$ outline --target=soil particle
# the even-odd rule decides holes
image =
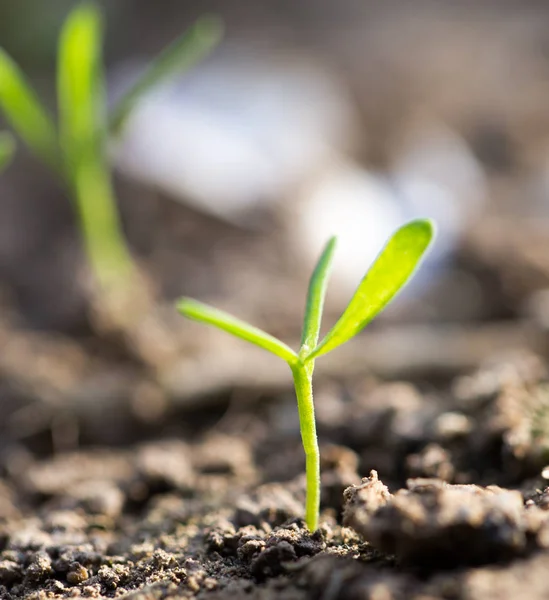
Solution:
[[[393,498],[388,489],[379,479],[376,471],[371,471],[369,478],[364,478],[359,486],[352,486],[346,489],[344,493],[345,508],[344,509],[344,523],[349,525],[360,533],[368,524],[372,515],[381,507],[385,506]]]
[[[353,486],[345,491],[344,523],[352,527],[376,548],[387,554],[396,556],[401,562],[431,568],[442,565],[477,564],[497,561],[526,553],[531,539],[538,546],[546,544],[543,532],[548,517],[535,507],[525,509],[521,493],[491,486],[487,488],[471,485],[451,485],[439,480],[409,480],[407,488],[391,496],[373,471],[359,486]]]
[[[353,600],[357,599],[380,600],[389,600],[412,597],[413,589],[418,584],[411,575],[399,574],[389,569],[380,569],[346,557],[326,555],[317,556],[303,565],[297,575],[297,583],[308,591],[307,598],[326,598],[338,600]]]
[[[434,433],[437,439],[443,442],[449,442],[461,439],[469,434],[473,428],[472,420],[464,414],[457,412],[445,412],[438,416],[434,422]]]
[[[97,450],[93,452],[82,452],[66,453],[47,461],[32,463],[26,472],[21,473],[21,484],[29,493],[45,496],[64,495],[74,489],[77,484],[84,482],[103,481],[107,480],[117,482],[127,481],[131,478],[133,470],[129,456],[125,453],[113,452],[106,450]]]
[[[365,439],[371,445],[380,444],[391,446],[401,444],[403,440],[415,439],[423,439],[425,435],[425,423],[427,414],[431,412],[424,399],[417,389],[410,384],[397,382],[380,385],[370,392],[360,396],[353,406],[353,415],[348,424],[349,429],[350,441],[363,445]]]
[[[521,388],[508,388],[499,395],[496,405],[496,412],[493,423],[493,428],[502,430],[505,449],[512,457],[528,466],[535,472],[549,459],[549,385],[538,386],[533,389]]]
[[[76,484],[62,496],[55,501],[49,504],[52,509],[58,507],[66,512],[68,517],[69,511],[77,511],[76,514],[86,513],[96,515],[102,515],[114,519],[121,514],[125,499],[123,492],[114,482],[106,480],[97,480],[93,481],[83,481]],[[76,513],[72,512],[70,514],[74,515]]]
[[[503,567],[497,566],[489,568],[472,570],[471,572],[464,574],[462,587],[464,597],[473,600],[493,599],[506,598],[536,600],[545,600],[549,594],[549,584],[547,578],[549,567],[549,553],[544,553],[533,556],[526,560],[519,560],[510,565]]]
[[[50,556],[44,551],[40,551],[31,555],[25,572],[25,576],[28,581],[32,583],[37,583],[46,579],[52,574],[52,564]]]
[[[12,520],[20,517],[20,513],[17,507],[17,500],[13,491],[6,485],[0,481],[0,520]]]
[[[165,440],[160,443],[143,445],[138,449],[136,457],[136,468],[138,472],[138,480],[142,481],[148,489],[174,490],[187,491],[192,488],[194,481],[194,472],[189,459],[191,451],[188,445],[178,440]]]
[[[357,472],[359,461],[357,454],[347,447],[339,445],[322,445],[321,450],[321,502],[323,506],[327,506],[340,508],[344,490],[359,478]]]
[[[237,478],[241,481],[251,481],[255,473],[254,465],[249,445],[245,440],[220,434],[211,434],[199,445],[195,448],[192,454],[193,465],[199,473],[217,475],[229,475]]]
[[[22,570],[20,566],[16,562],[9,560],[2,560],[0,563],[0,583],[4,585],[10,586],[22,579]]]
[[[279,525],[290,519],[303,516],[304,483],[301,478],[284,486],[277,484],[264,484],[251,493],[242,495],[237,501],[234,519],[237,526],[242,527],[253,525],[260,528],[266,524],[272,527]]]
[[[88,579],[89,575],[87,569],[78,563],[73,563],[70,568],[68,572],[66,577],[68,583],[72,585],[76,585],[81,583]]]
[[[450,452],[437,444],[428,444],[420,453],[408,455],[406,463],[407,471],[411,477],[436,478],[449,482],[453,481],[455,474],[455,469]]]
[[[543,360],[535,354],[525,351],[516,351],[518,352],[506,353],[493,357],[480,366],[473,374],[457,377],[452,384],[453,394],[461,406],[468,408],[477,407],[493,399],[503,390],[509,387],[518,388],[534,384],[547,377],[547,368]]]

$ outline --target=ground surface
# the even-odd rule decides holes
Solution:
[[[173,598],[390,599],[546,598],[549,591],[549,500],[542,475],[549,446],[549,382],[543,360],[527,352],[505,356],[473,372],[438,384],[377,381],[365,378],[348,387],[322,382],[316,393],[323,465],[322,517],[319,532],[309,533],[301,520],[304,496],[303,463],[292,395],[264,398],[262,405],[235,403],[186,416],[174,408],[169,420],[191,420],[193,432],[184,436],[112,447],[83,448],[37,460],[22,443],[11,442],[4,448],[0,492],[0,595],[1,599],[82,597]]]

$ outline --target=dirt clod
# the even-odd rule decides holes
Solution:
[[[344,522],[355,529],[372,545],[387,554],[394,555],[402,562],[432,568],[437,565],[477,564],[506,559],[512,556],[523,555],[528,549],[528,543],[533,533],[539,533],[547,518],[534,510],[528,511],[519,492],[506,490],[494,486],[486,488],[473,485],[451,485],[439,480],[408,480],[408,489],[400,490],[393,496],[388,496],[374,473],[359,486],[351,487],[345,492],[346,502]]]

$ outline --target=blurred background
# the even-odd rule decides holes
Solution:
[[[358,340],[317,367],[321,381],[408,378],[431,390],[503,352],[527,350],[545,354],[549,314],[549,5],[539,1],[414,2],[332,1],[181,2],[176,0],[103,2],[107,25],[105,55],[111,99],[120,95],[146,63],[205,12],[220,15],[225,25],[225,38],[206,60],[169,84],[153,91],[138,107],[111,153],[120,210],[130,246],[157,290],[157,317],[170,327],[178,352],[152,376],[119,341],[100,335],[90,320],[86,286],[82,284],[83,252],[70,200],[46,170],[20,145],[15,162],[0,177],[0,395],[4,440],[25,439],[31,448],[69,448],[81,443],[120,443],[174,426],[166,417],[184,406],[184,426],[192,428],[204,417],[197,408],[205,406],[218,419],[229,406],[289,392],[291,383],[283,366],[268,356],[176,318],[171,302],[183,293],[216,304],[292,342],[298,340],[308,276],[328,236],[340,235],[325,322],[331,325],[391,231],[413,217],[433,217],[440,228],[437,243],[417,278],[393,306]],[[55,110],[55,60],[58,31],[73,2],[66,0],[0,2],[0,44],[20,63],[48,105]]]

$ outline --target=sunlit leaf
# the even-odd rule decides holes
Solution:
[[[269,334],[240,320],[225,312],[188,298],[181,298],[177,304],[177,308],[180,313],[188,318],[196,321],[214,326],[244,340],[252,343],[278,356],[291,364],[295,362],[297,358],[295,352],[285,344]]]
[[[123,286],[133,271],[133,263],[124,239],[111,182],[111,176],[104,150],[104,139],[106,124],[102,54],[103,19],[98,6],[92,2],[83,2],[75,7],[66,19],[60,35],[58,58],[58,93],[60,138],[65,160],[66,172],[73,193],[88,258],[95,276],[104,289],[117,285]]]
[[[145,72],[117,104],[113,110],[110,119],[110,131],[114,134],[120,133],[130,113],[142,97],[155,86],[175,75],[180,74],[194,66],[215,48],[222,36],[222,23],[217,17],[205,16],[198,20],[194,25],[171,44],[149,65]]]
[[[306,354],[315,348],[318,341],[324,302],[329,274],[330,269],[336,244],[336,238],[332,237],[326,245],[311,277],[308,290],[300,352]]]
[[[21,71],[14,61],[0,48],[0,107],[6,119],[21,138],[38,157],[55,170],[59,170],[59,152],[55,127],[52,120],[42,105]]]
[[[75,167],[76,163],[82,159],[82,154],[93,152],[92,146],[96,144],[105,126],[105,120],[103,112],[103,81],[101,55],[102,31],[102,18],[99,9],[94,3],[84,2],[76,6],[67,18],[60,35],[58,57],[58,93],[60,140],[65,157],[69,164],[69,174]]]
[[[401,227],[390,239],[359,285],[349,304],[341,317],[320,343],[306,358],[310,359],[315,358],[330,351],[349,340],[364,328],[376,316],[381,312],[412,276],[434,237],[434,224],[429,220],[415,220]]]

